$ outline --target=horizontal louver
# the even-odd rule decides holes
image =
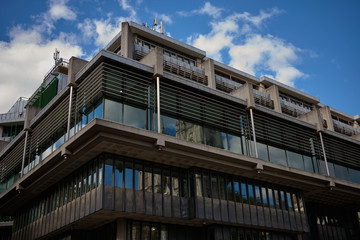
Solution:
[[[6,180],[4,179],[15,171],[18,171],[17,166],[21,165],[22,160],[23,156],[24,147],[25,139],[25,134],[23,134],[22,138],[11,151],[0,159],[0,181]]]

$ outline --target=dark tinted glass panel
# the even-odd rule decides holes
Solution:
[[[141,232],[140,223],[138,222],[133,222],[132,225],[132,236],[131,240],[141,240]]]
[[[104,174],[105,174],[104,180],[104,184],[107,185],[112,185],[113,173],[113,159],[106,159],[105,162],[105,170]]]
[[[218,184],[216,175],[212,175],[211,177],[211,181],[212,195],[213,198],[219,199],[219,195]]]
[[[115,160],[115,186],[118,187],[123,187],[123,170],[124,166],[123,165],[123,161],[121,160]]]
[[[289,211],[293,211],[294,210],[292,200],[291,194],[287,192],[286,194],[287,202],[287,206]]]
[[[102,160],[99,160],[98,163],[98,186],[102,185],[102,175],[103,177],[102,170],[103,169]]]
[[[226,181],[227,197],[227,198],[229,201],[233,201],[234,200],[233,197],[233,187],[231,179],[227,178]]]
[[[94,110],[94,118],[102,118],[103,116],[103,105],[101,102]]]
[[[180,121],[181,137],[181,139],[192,142],[199,143],[204,143],[203,134],[203,127],[197,124],[185,121]]]
[[[180,182],[179,184],[180,178],[179,173],[174,171],[172,171],[171,176],[172,174],[171,179],[171,188],[172,196],[179,196],[179,192],[180,188],[179,190]]]
[[[188,178],[187,173],[182,173],[181,178],[182,179],[181,186],[181,196],[184,197],[189,197],[188,182]]]
[[[284,191],[280,191],[280,195],[281,207],[282,209],[286,209],[286,204],[285,195]]]
[[[336,177],[344,180],[348,180],[348,181],[350,180],[349,175],[348,168],[337,164],[334,164],[335,171]]]
[[[154,192],[157,193],[161,193],[161,170],[158,168],[154,168],[153,180],[154,188]]]
[[[334,177],[333,178],[335,177],[335,173],[334,164],[330,162],[328,162],[328,165],[330,177]]]
[[[210,198],[211,196],[211,195],[210,178],[209,173],[205,172],[203,174],[203,187],[204,197],[206,197]]]
[[[155,240],[153,239],[158,240],[160,236],[160,230],[158,225],[152,225],[151,228],[151,239],[153,240]]]
[[[274,196],[276,207],[278,210],[280,207],[280,200],[279,191],[278,190],[274,190]]]
[[[206,145],[214,146],[215,147],[224,149],[224,145],[222,135],[223,134],[219,131],[214,129],[208,128],[204,128],[204,133],[205,137]]]
[[[287,165],[286,159],[285,150],[277,148],[272,146],[268,146],[269,153],[270,157],[270,161],[276,163],[284,165]]]
[[[170,172],[167,168],[166,170],[163,170],[163,186],[162,184],[163,188],[163,191],[162,191],[164,195],[170,195],[171,184],[170,181]]]
[[[180,126],[177,119],[166,116],[162,115],[164,116],[161,116],[161,133],[176,137],[177,135],[178,137],[180,132],[179,128]]]
[[[106,99],[105,100],[105,110],[104,117],[105,119],[113,121],[122,123],[123,104],[112,100]]]
[[[200,173],[196,173],[195,175],[196,187],[196,194],[198,197],[202,197],[203,196],[202,191],[203,191],[202,188],[201,174]]]
[[[257,206],[261,206],[262,202],[261,204],[261,200],[260,187],[259,186],[255,186],[255,190],[256,204]]]
[[[240,137],[234,135],[228,134],[228,141],[229,149],[231,152],[240,153],[242,154],[241,140]]]
[[[125,188],[130,189],[134,188],[133,187],[133,163],[129,161],[126,161],[125,164]]]
[[[254,192],[253,186],[250,184],[248,184],[248,189],[249,199],[249,203],[253,205],[255,205],[255,201]]]
[[[139,128],[145,129],[146,127],[146,111],[143,109],[138,108],[124,104],[124,124],[125,124]]]
[[[150,237],[150,228],[149,224],[142,224],[142,240],[148,240],[152,239]]]
[[[152,170],[151,166],[145,165],[144,168],[145,173],[144,176],[144,187],[145,191],[150,192],[152,192]]]
[[[267,145],[257,142],[258,157],[263,160],[269,161],[267,160],[269,160],[268,155]]]
[[[313,162],[311,157],[304,155],[303,156],[305,168],[305,170],[310,172],[314,172]]]
[[[234,181],[234,187],[235,201],[237,202],[241,202],[241,198],[242,198],[240,191],[240,185],[238,181]]]
[[[269,206],[273,208],[275,207],[274,203],[275,205],[274,200],[273,193],[272,189],[268,189]]]
[[[300,154],[289,151],[287,151],[288,162],[288,166],[304,170],[304,165],[302,155]]]
[[[219,177],[219,187],[220,199],[222,200],[226,200],[226,192],[225,181],[223,177]]]
[[[360,184],[360,172],[359,170],[351,169],[353,168],[348,168],[350,176],[351,181],[355,183]]]
[[[262,202],[263,202],[264,207],[268,207],[269,206],[267,196],[267,192],[265,187],[261,187]]]
[[[241,183],[241,187],[242,201],[244,203],[248,203],[248,201],[247,188],[245,183]]]
[[[297,199],[296,194],[292,193],[291,196],[294,209],[295,212],[299,212],[299,205]]]
[[[142,190],[143,188],[143,166],[139,164],[135,164],[134,176],[135,178],[135,190]]]

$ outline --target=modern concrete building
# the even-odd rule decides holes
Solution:
[[[297,239],[360,239],[360,119],[321,104],[319,99],[266,77],[258,78],[206,57],[205,52],[133,22],[124,22],[120,33],[89,62],[74,57],[66,64],[58,62],[45,79],[43,84],[27,102],[24,128],[0,153],[1,184],[0,213],[3,218],[11,216],[13,220],[11,239],[162,239]]]

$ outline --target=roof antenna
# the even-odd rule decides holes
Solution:
[[[152,30],[155,30],[157,25],[158,25],[158,20],[159,19],[155,18],[154,19]]]
[[[160,23],[160,33],[163,34],[164,34],[164,25],[162,20]]]
[[[60,58],[60,51],[55,48],[55,52],[53,54],[53,58],[55,62],[55,64],[56,66],[60,64],[60,62],[61,64],[63,60],[64,59]]]

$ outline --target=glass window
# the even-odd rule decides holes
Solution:
[[[133,187],[133,165],[132,161],[125,161],[125,188],[130,189],[134,188]]]
[[[294,210],[295,212],[299,212],[299,208],[297,199],[296,194],[292,193],[291,195],[293,204],[294,206]]]
[[[264,207],[269,207],[268,201],[267,198],[267,191],[265,187],[261,187],[262,202],[263,202]]]
[[[253,205],[255,205],[255,201],[254,194],[253,186],[250,184],[248,184],[248,189],[249,199],[249,203]]]
[[[179,173],[173,171],[172,174],[171,179],[172,177],[171,181],[172,191],[172,196],[177,196],[178,198],[179,194]]]
[[[255,186],[255,190],[256,204],[257,206],[261,206],[262,204],[261,199],[260,188],[259,186]]]
[[[247,188],[245,183],[241,183],[241,189],[242,199],[243,203],[248,203],[248,201]]]
[[[234,200],[233,197],[233,189],[232,180],[230,178],[226,178],[226,184],[227,194],[227,198],[229,201],[233,201]]]
[[[176,137],[177,135],[178,137],[180,133],[179,126],[180,128],[179,123],[177,119],[162,115],[161,118],[161,133]]]
[[[113,160],[111,157],[110,159],[106,159],[105,161],[105,165],[104,174],[105,174],[104,179],[104,184],[107,185],[111,185],[109,186],[113,185]]]
[[[235,201],[237,202],[241,202],[241,197],[242,199],[241,195],[240,190],[240,185],[238,181],[234,181],[234,185]]]
[[[113,121],[122,123],[123,108],[123,104],[112,100],[106,99],[105,100],[105,112],[104,117],[105,119]]]
[[[275,202],[277,210],[278,209],[280,209],[280,202],[279,191],[278,190],[274,190]]]
[[[217,176],[215,174],[211,174],[211,180],[212,196],[214,198],[219,199],[219,194],[218,185]]]
[[[98,164],[99,168],[98,166],[98,186],[102,185],[102,161],[103,160],[99,159]]]
[[[294,210],[292,200],[291,194],[288,192],[286,192],[287,204],[288,209],[289,211],[293,211]]]
[[[143,222],[142,227],[142,240],[150,240],[150,231],[149,224],[144,224]]]
[[[268,145],[266,145],[262,143],[257,142],[257,146],[258,154],[259,159],[260,159],[264,160],[269,161],[267,146]]]
[[[140,164],[135,164],[135,169],[134,173],[135,181],[135,190],[143,190],[143,166]]]
[[[330,177],[336,178],[335,177],[335,173],[334,164],[330,162],[328,162],[328,165]]]
[[[219,148],[224,149],[224,144],[222,136],[222,132],[219,131],[214,129],[208,128],[204,128],[205,139],[206,143],[204,144],[211,146]]]
[[[157,193],[161,193],[161,170],[158,168],[154,168],[154,173],[153,177],[154,177],[153,181],[154,187],[154,192]]]
[[[88,123],[92,121],[94,118],[94,114],[93,109],[91,106],[91,111],[87,113],[87,117]],[[88,112],[88,109],[87,110]]]
[[[355,169],[349,168],[348,169],[350,176],[351,181],[355,183],[360,184],[360,171]]]
[[[286,208],[286,204],[285,195],[284,191],[280,191],[280,198],[281,204],[281,208],[285,210]]]
[[[273,208],[275,207],[274,202],[273,194],[272,189],[269,189],[268,187],[268,191],[269,205],[272,209]]]
[[[202,191],[202,187],[201,174],[202,173],[198,172],[196,173],[195,173],[196,189],[196,194],[198,197],[202,197],[203,196]]]
[[[124,104],[124,124],[125,124],[139,128],[145,129],[146,127],[146,110],[138,108],[128,105]]]
[[[241,141],[240,137],[234,135],[228,134],[228,139],[229,151],[242,154],[243,152],[242,153]]]
[[[94,118],[103,118],[103,105],[101,101],[101,103],[97,106],[95,107],[94,112]],[[101,100],[102,101],[102,98]]]
[[[168,233],[167,226],[165,225],[161,225],[161,229],[160,240],[168,240]]]
[[[160,230],[158,225],[156,225],[152,224],[151,229],[151,238],[152,240],[156,240],[159,239],[160,235],[160,231],[158,230]]]
[[[182,188],[181,192],[181,196],[184,197],[189,197],[188,182],[188,177],[187,172],[183,172],[181,175],[182,182],[181,183],[181,188]]]
[[[199,143],[204,143],[203,138],[203,129],[200,125],[185,121],[180,121],[181,136],[181,139],[192,142]]]
[[[285,150],[277,148],[272,146],[268,146],[269,153],[270,157],[270,161],[276,163],[281,164],[286,166],[287,164],[286,159]]]
[[[83,174],[82,172],[83,177],[82,188],[82,194],[85,194],[87,187],[87,172],[86,165],[83,169]]]
[[[92,185],[92,173],[93,169],[92,171],[93,164],[91,161],[88,165],[88,180],[87,187],[87,191],[88,193],[91,189]]]
[[[151,166],[147,165],[145,165],[144,168],[145,175],[144,176],[144,187],[145,191],[150,192],[152,192],[152,170]]]
[[[226,193],[225,182],[224,177],[219,177],[219,187],[220,199],[222,200],[226,200]]]
[[[130,240],[141,240],[140,225],[140,223],[138,222],[132,222],[132,239]]]
[[[325,175],[323,176],[327,176],[327,172],[326,168],[325,161],[321,160],[319,160],[320,174]]]
[[[311,157],[304,155],[303,155],[305,170],[310,172],[314,172],[313,162]]]
[[[166,170],[163,170],[163,186],[162,184],[163,188],[163,191],[162,191],[164,195],[170,195],[171,184],[170,181],[170,171],[168,169],[164,169]]]
[[[288,151],[287,150],[288,166],[291,167],[292,167],[304,170],[304,164],[303,160],[302,155],[294,152]]]
[[[116,159],[115,162],[115,186],[118,187],[123,187],[123,162],[122,160]]]
[[[211,191],[210,180],[210,176],[208,172],[204,172],[203,175],[203,187],[204,197],[206,197],[210,198],[211,196]]]

